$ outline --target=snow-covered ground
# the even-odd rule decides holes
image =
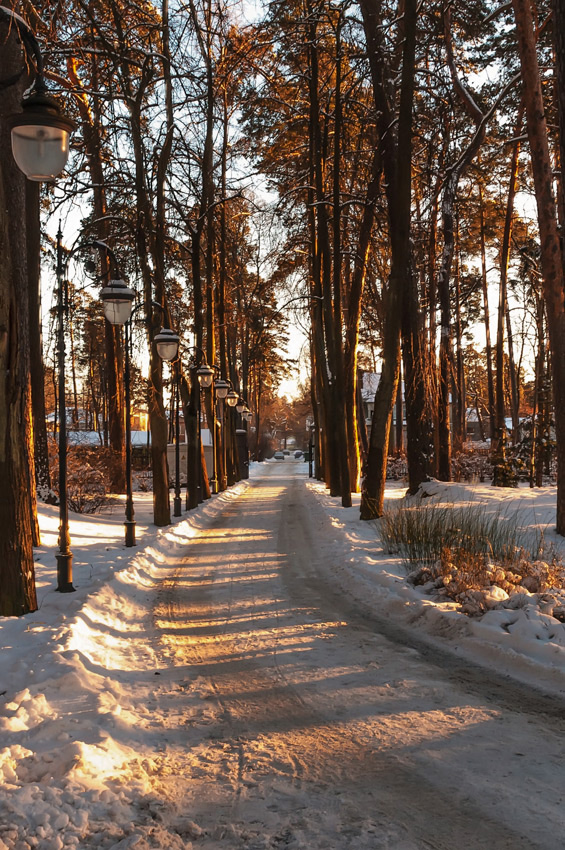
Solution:
[[[168,675],[175,642],[164,647],[161,637],[164,603],[175,588],[175,575],[191,543],[205,534],[222,534],[222,518],[251,485],[243,482],[158,531],[151,523],[151,494],[136,494],[137,547],[127,550],[123,544],[123,512],[121,506],[97,516],[70,515],[75,593],[57,594],[55,572],[58,518],[57,508],[41,505],[42,546],[35,551],[39,611],[22,618],[0,620],[0,850],[59,850],[77,848],[188,850],[205,842],[204,830],[187,804],[190,782],[206,772],[203,740],[218,716],[210,702],[217,697],[199,663],[183,666],[181,678]],[[327,581],[364,608],[468,659],[561,696],[565,695],[565,625],[549,615],[543,598],[535,595],[520,609],[496,609],[479,618],[468,618],[446,600],[434,600],[425,589],[410,585],[399,559],[381,552],[373,524],[359,522],[357,505],[346,510],[317,482],[307,480],[307,465],[286,460],[304,481],[307,495],[332,520],[332,539],[320,533],[312,542],[327,567]],[[429,489],[435,499],[501,502],[522,513],[524,524],[544,527],[551,538],[555,512],[555,488],[508,490],[433,484]],[[222,839],[216,846],[257,848],[283,846],[315,850],[280,832],[275,843]],[[403,843],[346,843],[344,839],[326,847],[411,848],[422,845]],[[404,497],[402,484],[389,488],[386,500],[397,503]],[[261,479],[273,464],[252,465],[251,479]],[[178,774],[178,798],[171,807],[171,786]],[[484,776],[491,770],[492,754],[484,755]],[[417,704],[404,700],[403,712],[417,711]],[[549,847],[544,841],[519,846]],[[209,767],[221,778],[219,763]],[[562,777],[556,777],[557,791],[563,788]],[[230,557],[227,537],[226,560]]]

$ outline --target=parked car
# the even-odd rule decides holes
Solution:
[[[283,451],[276,451],[274,454],[274,459],[277,460],[284,460],[285,458]]]
[[[290,450],[286,449],[284,450],[283,451],[283,455],[286,457],[291,455]]]
[[[294,458],[297,459],[302,459],[303,455],[303,452],[300,450],[296,450],[294,453]]]

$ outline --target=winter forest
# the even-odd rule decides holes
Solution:
[[[455,481],[480,453],[482,475],[496,487],[557,485],[556,530],[565,536],[565,298],[563,230],[565,223],[565,0],[455,3],[408,0],[226,0],[83,0],[6,2],[0,18],[0,451],[0,616],[20,615],[37,609],[32,549],[39,544],[37,500],[57,503],[61,397],[70,427],[98,432],[99,446],[69,449],[69,472],[105,493],[126,493],[127,449],[134,413],[148,419],[154,525],[170,524],[168,449],[184,420],[189,508],[239,480],[237,432],[245,432],[251,459],[260,460],[273,453],[277,435],[293,433],[300,449],[315,443],[314,474],[346,508],[359,491],[361,519],[381,517],[387,476],[401,462],[411,494],[428,480]],[[50,181],[27,180],[11,154],[10,125],[40,73],[73,127],[65,170]],[[105,319],[100,292],[123,279],[134,306],[125,327]],[[180,339],[174,357],[163,359],[155,339],[164,330]],[[200,434],[204,420],[212,434],[214,482],[210,478]],[[294,399],[281,399],[278,388],[294,369],[300,375]],[[297,362],[290,362],[286,345],[298,329],[306,341]],[[366,375],[376,376],[368,417],[362,392]],[[230,392],[220,423],[214,386]],[[481,448],[470,448],[469,423],[474,422]],[[59,366],[62,348],[67,353],[63,384]],[[213,392],[200,380],[208,369]]]

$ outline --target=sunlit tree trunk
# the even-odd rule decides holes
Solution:
[[[333,412],[337,435],[337,447],[340,478],[339,490],[343,507],[351,507],[351,484],[349,460],[348,456],[349,440],[347,429],[346,398],[345,393],[345,373],[343,353],[343,326],[341,282],[342,272],[341,230],[342,226],[341,203],[341,148],[343,127],[342,100],[342,61],[341,30],[344,22],[340,12],[336,28],[336,38],[335,42],[336,56],[335,67],[336,71],[334,121],[333,203],[333,214],[332,218],[333,228],[333,302],[334,362],[331,366],[334,374],[333,389]],[[349,397],[350,404],[355,404],[355,395]]]
[[[455,333],[456,343],[453,388],[453,447],[456,452],[462,451],[465,441],[466,415],[466,399],[464,365],[464,359],[462,341],[460,274],[459,251],[457,246],[456,255],[456,265],[454,277],[455,289]]]
[[[485,227],[484,196],[483,187],[479,180],[479,204],[480,226],[481,268],[481,278],[483,301],[483,320],[485,332],[485,347],[487,370],[487,379],[490,433],[491,439],[491,445],[496,451],[495,440],[496,425],[495,412],[495,403],[492,346],[490,328],[490,315],[488,299],[488,284]]]
[[[22,615],[37,609],[33,555],[35,478],[33,456],[29,346],[29,306],[27,276],[26,209],[25,178],[14,162],[6,117],[20,110],[20,101],[24,87],[23,83],[4,87],[0,104],[0,254],[2,258],[0,272],[0,529],[0,616]],[[8,25],[0,21],[0,79],[11,80],[22,69],[24,61],[14,30],[8,37]]]
[[[400,337],[402,332],[406,395],[407,447],[409,466],[409,488],[414,491],[426,476],[423,431],[425,384],[424,336],[412,266],[410,231],[411,227],[411,189],[412,113],[415,65],[416,7],[414,0],[405,1],[402,34],[402,67],[397,140],[391,134],[392,116],[388,99],[388,72],[382,42],[380,11],[380,3],[373,0],[361,0],[361,8],[370,60],[373,88],[386,184],[391,250],[391,272],[383,302],[386,308],[383,312],[385,318],[382,373],[375,399],[375,408],[371,430],[367,468],[361,495],[361,519],[367,519],[382,515],[390,427],[400,374]]]
[[[364,445],[363,453],[365,457],[368,449],[365,423],[360,427],[357,423],[364,414],[358,403],[359,389],[358,384],[357,353],[362,301],[365,288],[368,255],[375,216],[375,205],[380,192],[380,155],[374,150],[371,168],[371,179],[367,188],[364,210],[359,232],[349,295],[345,333],[344,354],[344,388],[348,420],[348,435],[352,489],[357,490],[360,471],[359,444]]]
[[[341,494],[340,439],[343,435],[340,426],[340,403],[337,399],[336,348],[336,334],[332,272],[332,262],[327,205],[323,174],[324,170],[324,148],[321,124],[322,109],[319,100],[319,67],[317,21],[313,8],[308,2],[309,14],[308,28],[309,68],[309,115],[311,170],[313,181],[313,213],[315,225],[315,239],[312,243],[316,276],[319,282],[320,310],[316,311],[316,318],[322,321],[316,323],[315,334],[317,348],[316,357],[323,397],[323,410],[332,417],[331,422],[323,415],[321,438],[325,443],[325,456],[327,469],[325,480],[333,497]]]
[[[26,233],[29,305],[30,359],[30,374],[31,380],[36,490],[38,499],[54,503],[55,498],[51,488],[46,420],[44,370],[42,347],[41,318],[39,194],[39,184],[26,180]],[[34,522],[34,545],[39,545],[39,531],[37,522]]]
[[[557,486],[556,529],[559,534],[565,534],[565,303],[563,259],[557,226],[555,202],[552,191],[552,164],[548,146],[547,128],[534,33],[532,14],[529,0],[512,0],[517,29],[519,54],[523,81],[528,135],[534,181],[540,236],[541,262],[543,277],[543,290],[546,306],[552,369],[557,451]]]
[[[496,351],[496,385],[495,432],[496,452],[493,476],[494,486],[504,485],[506,477],[504,471],[507,463],[506,438],[506,407],[505,403],[504,354],[505,324],[509,311],[507,288],[513,213],[518,180],[520,143],[518,139],[523,121],[523,104],[521,104],[514,134],[517,141],[513,142],[504,227],[500,256],[500,272]],[[508,364],[511,394],[511,413],[514,436],[518,429],[518,415],[517,384],[512,347],[512,336],[508,338]]]
[[[555,58],[556,84],[555,88],[559,123],[559,152],[560,174],[559,185],[561,216],[561,225],[565,224],[565,179],[564,175],[565,167],[565,0],[552,0],[552,9],[553,23],[552,30],[555,48]]]

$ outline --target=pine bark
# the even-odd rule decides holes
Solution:
[[[565,535],[565,305],[563,260],[556,218],[556,207],[552,189],[552,164],[549,150],[546,120],[534,34],[533,18],[529,0],[512,0],[516,24],[526,112],[527,130],[529,140],[540,236],[541,262],[551,354],[557,450],[557,484],[556,529],[558,534]]]
[[[37,610],[33,554],[34,516],[30,494],[35,491],[31,405],[29,311],[27,278],[26,203],[25,177],[18,169],[12,156],[10,134],[4,119],[9,115],[19,111],[23,83],[4,88],[0,103],[0,240],[0,394],[0,530],[0,615],[7,616],[21,615]],[[11,79],[24,67],[21,52],[14,31],[8,36],[8,26],[0,21],[0,79]]]

